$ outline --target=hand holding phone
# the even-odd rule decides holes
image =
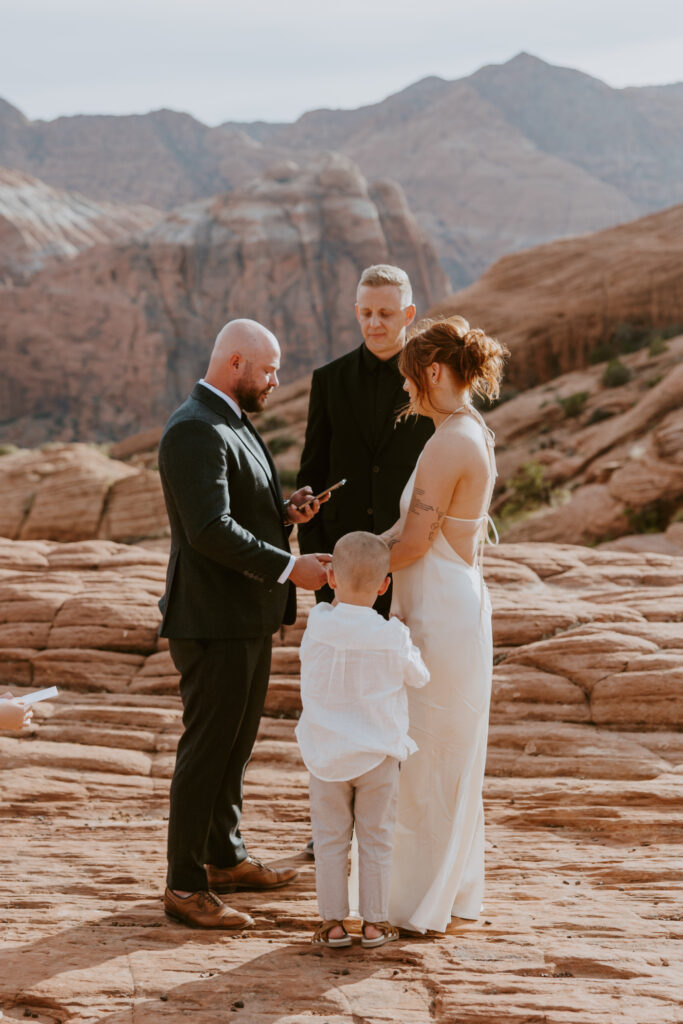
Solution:
[[[300,505],[299,508],[303,508],[312,503],[320,500],[346,484],[347,480],[344,478],[327,488],[322,492],[314,496],[312,496],[305,502]]]

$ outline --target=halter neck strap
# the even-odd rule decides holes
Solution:
[[[486,503],[486,512],[475,519],[459,521],[479,522],[479,539],[477,545],[476,556],[480,577],[480,613],[479,624],[481,629],[485,590],[483,567],[484,546],[488,544],[497,545],[500,539],[494,522],[488,511],[493,494],[497,473],[494,454],[495,440],[495,434],[486,423],[481,414],[471,403],[467,402],[452,411],[442,422],[436,430],[440,429],[454,416],[463,413],[470,414],[482,428],[489,458],[490,474]],[[458,517],[447,516],[448,519],[458,519]]]

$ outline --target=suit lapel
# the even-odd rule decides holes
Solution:
[[[271,455],[265,443],[249,420],[240,422],[241,429],[239,432],[240,440],[244,440],[244,434],[249,442],[254,453],[258,450],[258,457],[261,465],[266,467],[272,491],[279,508],[283,502],[278,473]]]
[[[269,452],[247,425],[222,398],[198,383],[193,387],[192,396],[206,405],[214,412],[223,418],[252,458],[258,462],[268,477],[272,494],[278,511],[282,508],[282,497],[277,472]]]

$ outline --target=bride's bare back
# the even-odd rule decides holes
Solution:
[[[495,467],[484,424],[469,406],[444,420],[426,446],[419,459],[409,509],[404,521],[397,524],[385,537],[392,550],[391,571],[408,565],[425,554],[440,530],[457,555],[469,564],[474,564],[483,526],[488,509],[495,471]]]

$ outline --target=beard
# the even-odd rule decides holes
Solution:
[[[257,413],[262,410],[270,393],[274,389],[270,387],[260,390],[255,386],[253,379],[250,375],[245,375],[234,387],[234,395],[241,409],[248,413]]]

